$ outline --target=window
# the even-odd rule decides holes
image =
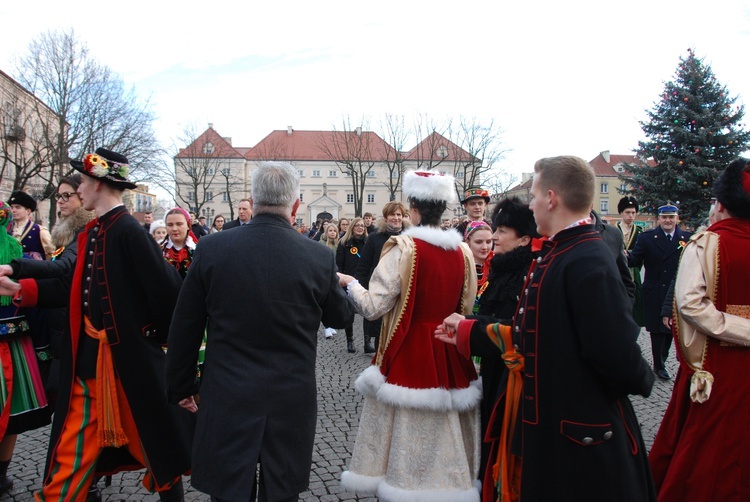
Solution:
[[[204,144],[203,149],[203,153],[208,155],[213,154],[215,150],[215,146],[212,143],[208,142]]]
[[[346,171],[345,175],[347,178],[351,178],[352,176],[352,172],[350,171]]]
[[[228,168],[224,168],[220,171],[223,176],[229,176],[231,172],[232,171]]]
[[[375,194],[368,194],[367,197],[367,202],[370,203],[375,203]]]
[[[625,193],[627,190],[627,185],[624,183],[622,183],[619,188],[619,190],[621,193]]]
[[[436,150],[436,156],[439,158],[446,158],[448,155],[448,148],[444,145],[440,145]]]
[[[338,172],[337,170],[329,170],[329,174],[328,172],[329,177],[336,177]]]
[[[184,168],[185,171],[188,176],[194,176],[195,172],[195,169],[191,166],[189,166]]]
[[[609,214],[609,201],[608,199],[604,199],[600,201],[600,213],[603,214]]]
[[[346,202],[349,203],[354,203],[354,195],[352,194],[347,194],[346,197]]]
[[[373,170],[371,170],[367,172],[367,177],[372,178],[376,177],[376,172]]]
[[[312,176],[315,177],[321,177],[320,170],[313,170],[312,172]]]
[[[213,192],[206,192],[206,201],[213,201],[213,196],[214,198]]]
[[[304,194],[302,193],[299,194],[299,199],[301,203],[304,202]]]
[[[601,188],[601,192],[602,194],[606,194],[609,193],[608,188],[608,183],[601,183],[600,188]]]
[[[195,201],[196,199],[196,194],[194,191],[190,191],[187,195],[188,201]]]
[[[299,175],[300,177],[304,177],[304,170],[300,170],[302,169],[298,170]]]
[[[210,176],[213,176],[215,173],[215,168],[213,167],[207,167],[206,170],[206,174]]]
[[[230,201],[230,197],[228,192],[223,192],[222,195],[222,201],[224,202],[228,202]]]

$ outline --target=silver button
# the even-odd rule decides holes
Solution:
[[[83,305],[84,307],[88,307],[88,302],[84,302]]]
[[[608,440],[612,438],[613,434],[613,432],[611,431],[607,431],[603,436],[604,440]]]
[[[589,437],[584,437],[582,441],[583,444],[585,445],[589,445],[593,444],[593,438]]]
[[[97,239],[93,238],[91,240],[92,244],[94,242],[96,242],[96,240]]]
[[[540,257],[542,256],[538,257],[536,261],[538,262],[538,263],[542,261],[542,257]]]
[[[515,332],[518,333],[520,332],[520,328],[519,326],[515,326]]]
[[[86,281],[89,282],[91,278],[90,277],[86,277]]]
[[[93,265],[89,263],[88,265],[87,263],[87,268],[89,268],[89,270],[92,266]]]
[[[85,291],[84,289],[84,294],[88,294],[89,290],[87,288]]]
[[[519,307],[518,313],[521,314],[524,312],[524,308],[522,306],[520,309]]]
[[[530,279],[533,278],[534,274],[532,273],[530,273],[529,276]]]
[[[528,295],[528,288],[524,290],[524,294],[527,295]]]
[[[92,229],[96,232],[98,232],[99,228],[98,226],[97,226]]]
[[[93,255],[94,253],[92,249],[90,252],[89,250],[89,255]]]

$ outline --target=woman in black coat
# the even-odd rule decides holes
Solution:
[[[499,350],[490,340],[485,331],[486,325],[502,320],[513,319],[525,278],[531,263],[539,253],[532,250],[532,239],[538,237],[532,211],[517,198],[508,198],[497,204],[492,213],[492,221],[496,229],[493,235],[494,255],[490,263],[488,286],[479,299],[479,308],[476,315],[467,317],[472,323],[463,325],[467,328],[458,334],[469,338],[468,344],[472,356],[479,356],[481,360],[480,374],[482,378],[483,397],[481,415],[483,437],[481,454],[480,477],[483,481],[483,500],[495,500],[494,491],[488,488],[494,486],[491,463],[495,457],[503,415],[504,398],[507,379],[507,371]],[[459,319],[464,317],[453,314]]]
[[[361,259],[368,236],[363,218],[358,217],[353,219],[346,232],[340,240],[336,252],[336,264],[339,272],[349,275],[354,275]],[[345,328],[347,344],[347,350],[350,354],[356,352],[353,341],[353,324],[354,318],[353,316]]]

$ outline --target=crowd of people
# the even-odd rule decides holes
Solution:
[[[534,166],[530,205],[512,197],[491,203],[488,191],[472,186],[463,193],[464,218],[443,219],[447,207],[459,202],[453,177],[432,171],[405,172],[402,188],[406,203],[389,201],[376,219],[372,213],[297,226],[299,174],[289,163],[263,161],[253,172],[252,197],[239,201],[235,221],[217,214],[209,228],[204,218],[176,206],[159,221],[147,212],[142,225],[122,206],[123,191],[135,186],[128,178],[128,158],[103,148],[70,163],[75,174],[61,179],[54,197],[59,217],[51,232],[31,219],[37,201],[17,190],[0,209],[0,335],[0,494],[14,487],[8,472],[18,434],[52,424],[40,500],[100,501],[98,479],[116,472],[144,469],[143,485],[165,501],[184,500],[183,475],[214,500],[294,501],[307,488],[315,436],[317,405],[315,362],[319,326],[328,340],[344,328],[347,353],[355,353],[354,312],[363,316],[362,351],[373,359],[352,385],[364,400],[354,450],[341,479],[343,489],[387,501],[746,500],[750,498],[749,428],[742,374],[750,353],[750,265],[744,252],[750,245],[750,164],[742,158],[729,165],[715,180],[711,222],[694,233],[680,226],[678,205],[664,200],[652,230],[637,222],[639,203],[632,195],[620,199],[618,224],[608,226],[592,208],[595,178],[589,163],[571,155],[541,159]],[[672,380],[665,363],[674,342],[679,363],[673,395],[649,455],[628,395],[649,396],[655,379]],[[644,359],[636,340],[643,326],[650,333],[653,365]],[[240,248],[246,259],[226,266]]]

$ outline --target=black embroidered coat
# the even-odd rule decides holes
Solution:
[[[648,501],[656,499],[644,444],[628,394],[650,395],[654,374],[641,354],[637,339],[640,330],[632,318],[628,296],[610,252],[591,224],[560,231],[553,241],[545,242],[541,253],[524,286],[514,325],[525,361],[520,411],[521,421],[516,431],[517,452],[523,456],[521,496],[523,501],[570,501],[593,500],[622,501]]]

